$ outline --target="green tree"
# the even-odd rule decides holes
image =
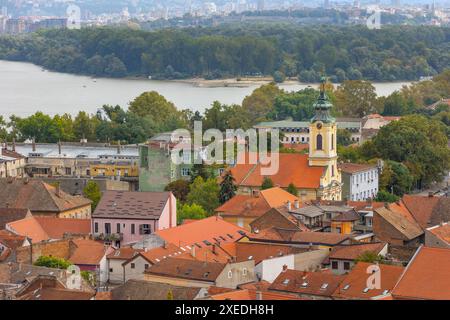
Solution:
[[[366,251],[362,253],[354,260],[357,262],[376,263],[383,263],[384,260],[382,256],[378,255],[376,252],[372,251]]]
[[[264,177],[261,185],[261,190],[264,190],[269,189],[274,187],[273,181],[268,177]]]
[[[252,124],[254,123],[265,120],[268,114],[273,111],[274,106],[275,98],[284,91],[281,90],[273,83],[264,85],[257,89],[253,91],[254,92],[243,100],[242,106],[245,111],[249,116]]]
[[[92,210],[93,212],[96,208],[101,198],[101,191],[99,185],[94,181],[89,181],[83,191],[84,196],[92,201]]]
[[[377,197],[373,200],[380,202],[385,202],[392,203],[397,201],[401,198],[385,190],[380,190],[377,195]]]
[[[377,135],[373,138],[372,143],[373,147],[368,150],[363,150],[364,154],[367,158],[380,158],[401,163],[406,166],[416,182],[417,187],[421,188],[434,181],[441,181],[450,167],[450,151],[447,146],[446,128],[441,122],[418,115],[404,116],[401,120],[392,122],[388,125],[381,128]]]
[[[205,181],[201,176],[198,176],[193,182],[190,186],[190,191],[187,197],[188,204],[197,204],[204,208],[209,215],[213,214],[215,209],[220,206],[219,197],[220,188],[215,178],[211,178]]]
[[[400,92],[396,91],[387,97],[384,102],[384,106],[383,115],[401,116],[406,114],[409,113],[408,107],[408,103],[404,97]]]
[[[185,220],[200,220],[205,218],[209,216],[208,215],[206,211],[199,205],[194,203],[190,205],[186,204],[182,205],[178,213],[178,223],[182,223]]]
[[[288,186],[287,191],[288,192],[293,195],[296,196],[298,196],[298,190],[296,186],[292,183],[291,182]]]
[[[60,269],[67,269],[72,263],[62,258],[53,257],[49,256],[40,256],[33,265],[37,266]]]
[[[351,134],[348,130],[342,129],[337,129],[337,144],[343,146],[348,146],[352,144],[351,135]]]
[[[173,193],[176,198],[179,202],[183,203],[187,200],[187,196],[189,192],[189,182],[185,180],[181,179],[177,180],[170,183],[165,187],[165,191],[169,191]]]
[[[285,81],[286,77],[284,73],[280,71],[276,71],[273,75],[273,79],[275,83],[283,83]]]
[[[363,117],[372,113],[378,113],[380,108],[377,102],[377,96],[375,88],[370,82],[359,80],[347,80],[342,83],[335,92],[336,102],[336,108],[345,116]]]
[[[235,196],[237,190],[237,186],[235,184],[235,180],[231,172],[232,171],[225,171],[227,172],[223,175],[222,180],[220,183],[220,188],[219,199],[221,204],[225,203],[226,202]]]

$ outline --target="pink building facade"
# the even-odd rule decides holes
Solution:
[[[146,215],[146,210],[141,208],[137,209],[140,213],[132,212],[135,210],[134,205],[137,199],[121,200],[121,204],[127,204],[127,207],[122,207],[119,213],[117,209],[109,210],[107,209],[115,206],[118,207],[117,201],[113,200],[103,204],[103,208],[106,208],[106,212],[99,213],[97,209],[92,216],[92,232],[95,237],[109,241],[115,246],[118,247],[142,241],[145,237],[159,230],[163,230],[176,226],[177,220],[176,199],[172,193],[166,191],[167,197],[161,197],[158,195],[156,202],[149,199],[145,200],[145,194],[149,195],[150,199],[156,193],[150,192],[125,192],[125,194],[134,193],[139,193],[140,199],[142,199],[137,201],[148,207]],[[129,199],[125,195],[123,199]]]

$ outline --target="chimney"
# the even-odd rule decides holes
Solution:
[[[32,143],[32,151],[35,152],[36,150],[36,146],[35,139],[33,136]]]
[[[430,197],[434,197],[434,194],[431,190],[428,195]]]
[[[168,248],[168,243],[165,241],[163,246],[165,250],[166,249]]]
[[[194,259],[196,256],[196,251],[195,253],[196,249],[195,251],[195,245],[192,245],[191,248],[191,255]]]
[[[296,200],[295,199],[294,204],[295,209],[299,209],[300,206],[299,201],[300,200]]]
[[[59,181],[56,185],[56,192],[55,192],[58,197],[62,196],[61,195],[60,185]]]
[[[289,201],[287,201],[286,206],[287,210],[290,211],[291,211],[291,202]]]
[[[259,301],[263,300],[262,293],[259,288],[256,292],[256,300],[260,300]]]

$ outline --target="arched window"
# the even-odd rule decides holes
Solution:
[[[316,149],[318,150],[322,150],[323,146],[322,148],[322,135],[320,134],[318,134],[316,140]]]
[[[334,150],[334,134],[332,134],[331,141],[331,150]]]

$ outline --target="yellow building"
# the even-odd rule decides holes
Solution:
[[[326,168],[321,180],[321,184],[322,194],[320,198],[323,200],[333,200],[340,201],[342,196],[342,182],[341,173],[337,166],[337,125],[335,120],[330,113],[332,106],[326,94],[325,87],[326,83],[324,78],[322,80],[319,99],[314,105],[315,110],[315,114],[311,121],[309,128],[310,132],[309,157],[308,159],[310,167],[324,167]]]
[[[318,199],[323,200],[340,201],[342,197],[342,182],[341,173],[337,166],[337,125],[335,119],[329,114],[332,106],[325,92],[325,79],[323,79],[318,100],[314,105],[315,113],[309,125],[309,154],[289,153],[278,153],[278,170],[267,177],[271,179],[274,185],[286,190],[291,184],[295,186],[298,192],[298,196],[301,202]],[[251,164],[250,157],[246,155],[245,161],[234,166],[230,170],[236,182],[238,194],[249,195],[259,192],[265,178],[262,174],[262,169],[268,166],[259,162]]]
[[[352,233],[354,228],[355,223],[359,220],[359,218],[358,214],[354,211],[348,211],[336,216],[331,219],[331,232],[345,234],[343,235],[348,235]]]
[[[138,177],[139,175],[137,163],[127,162],[119,163],[95,163],[90,166],[91,170],[90,169],[91,176],[96,177]]]

